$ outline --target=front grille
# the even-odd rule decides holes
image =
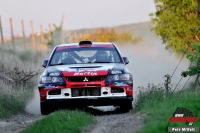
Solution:
[[[106,79],[106,76],[78,76],[80,77],[76,76],[74,77],[66,77],[67,81],[74,82],[90,82],[93,81],[91,82],[96,81],[101,81]]]
[[[79,86],[88,87],[97,87],[102,85],[100,84],[77,84],[75,85],[71,85],[71,87],[81,87]]]
[[[81,88],[75,88],[77,89],[73,88],[71,89],[72,95],[72,97],[85,96],[100,96],[101,95],[100,90],[100,88],[83,88],[85,89]]]

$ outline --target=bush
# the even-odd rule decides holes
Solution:
[[[75,38],[76,41],[79,41],[83,39],[84,40],[90,40],[96,42],[114,42],[118,41],[123,42],[135,42],[141,40],[141,38],[137,37],[133,37],[131,33],[127,32],[123,32],[120,34],[115,31],[114,28],[109,29],[103,28],[98,28],[100,29],[96,29],[95,32],[88,34],[86,34],[82,37],[84,38]]]
[[[0,118],[7,118],[11,116],[12,115],[14,115],[24,111],[25,106],[24,101],[24,97],[17,96],[13,95],[8,95],[4,94],[6,95],[0,95]]]
[[[178,91],[167,97],[162,99],[163,98],[159,99],[160,101],[157,100],[157,97],[152,97],[157,95],[151,95],[152,96],[151,100],[149,97],[149,102],[146,101],[146,100],[142,103],[141,99],[140,102],[143,105],[139,107],[140,112],[147,114],[147,116],[144,121],[144,127],[139,131],[136,133],[166,133],[168,127],[177,127],[177,128],[186,126],[186,122],[169,122],[170,119],[175,112],[175,111],[178,107],[187,109],[191,111],[193,115],[198,116],[200,115],[200,110],[199,106],[200,100],[199,98],[200,94],[200,90],[199,92],[200,87],[198,87],[196,92],[192,91],[189,91],[193,88],[186,89],[180,92],[181,91]],[[194,124],[195,127],[199,125],[200,125],[200,121],[198,119]],[[147,96],[150,96],[150,94],[149,92]],[[152,102],[155,101],[157,102]]]
[[[168,98],[167,95],[168,92],[166,92],[163,85],[157,85],[157,86],[152,84],[148,84],[147,88],[143,87],[138,87],[139,90],[140,88],[139,94],[136,101],[134,111],[141,111],[143,109],[148,108],[154,106],[156,106],[159,102],[163,102],[162,101],[167,99]]]
[[[31,97],[33,93],[33,84],[37,83],[37,76],[39,72],[35,71],[31,71],[28,65],[24,65],[25,62],[31,58],[31,54],[27,52],[17,53],[16,51],[12,51],[1,49],[0,50],[0,56],[4,58],[0,58],[0,118],[6,118],[12,115],[14,115],[20,113],[24,111],[27,99]]]

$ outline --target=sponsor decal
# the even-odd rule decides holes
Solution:
[[[97,75],[97,72],[94,72],[91,71],[87,72],[76,72],[75,71],[74,76],[93,76]]]
[[[40,92],[40,96],[45,96],[43,92]]]
[[[49,98],[52,98],[61,97],[61,95],[48,95]]]
[[[77,68],[78,70],[83,71],[87,70],[88,71],[94,71],[96,69],[94,68]]]
[[[134,89],[131,87],[127,89],[130,91],[132,91]]]
[[[94,68],[76,68],[76,71],[74,72],[87,71],[94,71],[96,69]]]
[[[173,116],[169,119],[168,128],[168,132],[199,132],[199,127],[192,127],[196,121],[197,121],[198,117],[197,115],[193,115],[193,113],[189,110],[185,108],[177,107],[177,108],[173,114]],[[176,122],[180,123],[185,122],[186,124],[186,126],[182,127],[169,127],[170,122],[171,123],[173,123]]]
[[[97,68],[81,68],[81,65],[80,67],[78,66],[74,66],[74,69],[71,65],[70,68],[65,66],[57,66],[56,68],[61,71],[62,71],[64,76],[93,76],[102,75],[106,75],[108,74],[108,70],[113,68],[113,66],[109,66],[110,65],[106,66],[97,66]],[[95,67],[95,66],[96,65],[92,66]]]
[[[115,86],[127,86],[127,84],[123,82],[114,82],[115,84]]]
[[[79,67],[78,69],[77,67],[75,72],[79,72]]]
[[[47,89],[56,88],[58,86],[50,85],[45,85],[44,87]]]
[[[121,74],[123,72],[119,70],[113,70],[112,69],[111,74]]]
[[[50,73],[49,76],[59,76],[61,74],[59,73]]]
[[[63,71],[74,72],[72,71],[76,72],[89,71],[97,71],[104,70],[108,70],[113,68],[113,66],[106,65],[108,66],[104,66],[96,68],[81,68],[81,66],[78,68],[72,68],[60,66],[56,67],[58,70]]]
[[[67,67],[57,67],[58,70],[62,71],[66,71],[67,69]],[[68,69],[69,69],[69,68],[68,67]]]

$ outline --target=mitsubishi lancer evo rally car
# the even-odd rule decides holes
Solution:
[[[86,41],[82,41],[78,43],[66,44],[62,44],[55,47],[52,52],[49,59],[44,61],[42,65],[45,69],[43,73],[40,77],[38,87],[40,96],[40,100],[41,112],[44,115],[48,114],[56,108],[63,107],[71,107],[76,106],[76,107],[99,106],[107,106],[111,105],[116,106],[120,106],[121,111],[128,111],[132,109],[133,93],[133,80],[132,76],[130,72],[125,65],[129,63],[127,58],[121,56],[120,52],[115,44],[111,43],[97,42]]]

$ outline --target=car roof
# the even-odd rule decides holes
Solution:
[[[92,42],[92,45],[89,47],[95,47],[110,48],[115,48],[115,44],[110,42]],[[68,48],[76,48],[80,46],[79,43],[71,43],[67,44],[61,44],[57,46],[57,49]]]

